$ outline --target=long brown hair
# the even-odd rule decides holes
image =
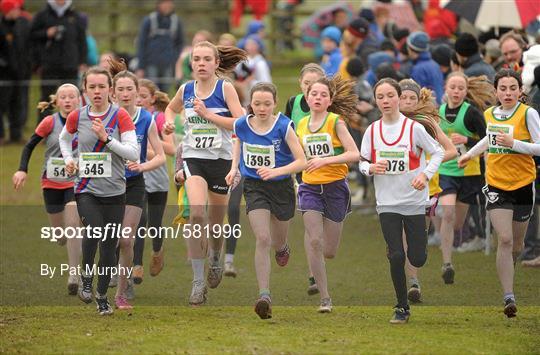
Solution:
[[[170,100],[167,94],[159,90],[155,83],[148,79],[139,79],[139,87],[145,87],[149,90],[150,94],[153,98],[153,105],[156,111],[160,112],[164,112],[170,101]]]
[[[200,47],[206,47],[212,49],[217,60],[219,60],[219,65],[215,72],[219,75],[232,71],[236,66],[239,63],[247,60],[247,53],[243,50],[236,47],[230,46],[217,46],[207,41],[203,41],[198,43],[193,46],[193,49]]]
[[[355,81],[342,79],[337,75],[331,78],[327,77],[323,77],[315,81],[308,87],[307,94],[309,94],[314,84],[322,84],[328,87],[330,98],[332,102],[326,111],[338,114],[348,123],[351,118],[357,114],[356,104],[358,101],[358,97],[354,92]]]
[[[113,58],[108,58],[109,67],[109,71],[113,79],[113,89],[116,85],[117,81],[121,78],[126,78],[131,79],[134,83],[137,91],[139,87],[138,79],[135,74],[128,70],[127,65],[123,57],[118,60]]]

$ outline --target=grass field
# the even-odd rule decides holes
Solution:
[[[244,217],[235,263],[240,273],[236,279],[225,278],[218,289],[210,291],[207,306],[196,308],[187,307],[192,269],[186,259],[185,243],[179,239],[165,241],[166,267],[157,278],[146,276],[142,285],[136,287],[135,309],[130,313],[117,311],[112,317],[102,318],[96,314],[94,305],[84,305],[76,297],[68,296],[65,288],[67,275],[51,278],[40,276],[40,264],[56,266],[67,261],[65,249],[40,238],[40,227],[48,225],[37,177],[42,162],[43,146],[36,148],[30,167],[29,181],[21,193],[14,193],[10,179],[18,164],[21,146],[6,146],[0,148],[0,353],[235,353],[474,353],[527,354],[540,353],[540,270],[517,268],[515,286],[519,310],[517,319],[507,319],[502,313],[501,292],[495,269],[495,256],[473,253],[455,255],[456,284],[444,285],[440,276],[441,255],[438,249],[430,247],[428,261],[420,273],[424,302],[412,308],[411,322],[405,326],[392,326],[388,323],[395,301],[385,254],[385,246],[376,217],[355,211],[346,221],[341,245],[336,258],[327,262],[330,290],[335,307],[333,314],[317,315],[318,298],[306,295],[307,267],[303,244],[303,225],[298,215],[292,222],[290,236],[292,255],[288,267],[280,268],[274,264],[271,282],[274,318],[267,321],[259,320],[252,308],[257,292],[253,261],[254,239]],[[276,69],[275,73],[286,79],[280,86],[280,107],[284,106],[286,98],[298,89],[292,72],[298,68]],[[164,224],[168,225],[176,211],[174,195],[170,194]],[[149,261],[149,243],[146,244],[145,263]]]

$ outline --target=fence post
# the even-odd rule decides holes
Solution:
[[[110,50],[117,53],[117,44],[118,22],[119,17],[118,8],[118,0],[109,0],[108,3],[110,7],[109,18],[109,40]]]

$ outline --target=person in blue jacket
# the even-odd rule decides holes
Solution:
[[[431,57],[429,50],[429,36],[424,32],[419,31],[411,33],[407,39],[407,44],[409,55],[413,62],[413,66],[411,70],[411,78],[421,86],[432,90],[436,95],[437,101],[440,105],[444,90],[444,84],[443,75],[438,65]]]
[[[342,55],[340,51],[339,46],[341,39],[341,31],[337,27],[333,26],[329,26],[324,29],[321,33],[321,44],[324,54],[320,63],[324,70],[327,76],[333,76],[339,71],[339,67],[342,60]]]

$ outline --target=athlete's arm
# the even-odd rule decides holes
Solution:
[[[256,171],[263,180],[268,180],[277,176],[290,175],[290,174],[300,172],[306,169],[307,165],[305,154],[298,137],[294,131],[292,120],[289,124],[285,139],[288,146],[292,153],[295,160],[289,164],[282,167],[270,169],[268,168],[261,168]]]
[[[487,136],[483,138],[476,144],[476,145],[458,159],[458,166],[461,168],[465,167],[468,161],[473,158],[481,154],[487,150],[488,148],[488,138]]]
[[[182,148],[182,144],[180,144],[177,149],[176,153],[175,170],[174,180],[177,185],[182,185],[184,181],[183,166]]]
[[[464,118],[464,124],[467,129],[471,132],[476,133],[479,137],[481,139],[486,136],[486,125],[485,120],[482,113],[477,109],[473,105],[467,111]],[[468,148],[470,148],[477,144],[479,140],[471,137],[467,137],[467,142],[465,143]]]
[[[343,120],[339,119],[336,124],[336,133],[344,148],[344,153],[336,156],[327,157],[310,159],[308,162],[306,172],[311,172],[322,167],[326,165],[358,162],[360,158],[360,154],[356,145],[346,126],[345,122]]]
[[[450,140],[442,130],[438,124],[433,126],[435,126],[435,128],[438,142],[440,143],[444,150],[444,156],[442,161],[445,162],[453,159],[457,157],[457,150]]]
[[[225,179],[227,184],[229,186],[233,185],[235,177],[236,177],[238,170],[238,166],[240,159],[240,147],[241,143],[240,139],[236,138],[234,140],[232,158],[233,156],[231,168]]]
[[[293,107],[295,98],[295,96],[292,96],[287,102],[285,109],[285,116],[289,117],[290,118],[292,114]]]
[[[428,134],[424,127],[420,124],[414,124],[413,129],[413,136],[415,141],[415,145],[430,154],[431,156],[429,163],[422,173],[429,179],[436,173],[442,161],[444,156],[444,152],[442,148],[438,142]]]
[[[217,125],[228,130],[233,130],[233,126],[236,119],[244,115],[244,113],[236,91],[233,85],[229,82],[225,80],[223,87],[225,100],[228,108],[231,113],[232,117],[225,117],[208,111],[203,101],[198,99],[194,101],[194,111],[202,117],[211,121]]]
[[[73,135],[77,132],[78,126],[78,121],[79,113],[77,109],[68,115],[65,125],[60,135],[59,139],[59,143],[60,147],[66,166],[68,174],[72,174],[74,169],[75,165],[73,158],[72,145]]]
[[[164,113],[165,115],[165,124],[163,128],[163,133],[167,135],[173,133],[174,129],[174,122],[176,115],[182,111],[183,107],[183,93],[185,85],[182,85],[177,92],[166,108]]]
[[[166,163],[166,159],[161,142],[157,133],[157,128],[154,121],[151,122],[148,133],[148,140],[151,146],[154,153],[153,157],[145,162],[140,164],[133,163],[132,167],[128,166],[129,169],[140,172],[144,172],[148,171],[153,170]],[[131,168],[134,167],[135,169]]]
[[[527,115],[526,119],[527,125],[531,138],[531,142],[525,142],[514,139],[511,145],[510,145],[514,151],[524,154],[535,155],[540,156],[540,118],[538,112],[532,108],[527,109]]]
[[[134,125],[132,120],[128,113],[122,108],[120,108],[118,114],[118,127],[120,134],[120,141],[114,138],[106,145],[110,150],[124,159],[132,161],[137,161],[140,156],[140,149],[138,144]]]

